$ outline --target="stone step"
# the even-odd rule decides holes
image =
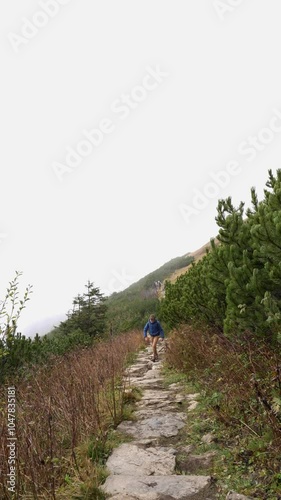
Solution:
[[[130,499],[139,500],[185,500],[190,499],[195,500],[199,500],[211,498],[211,494],[212,486],[210,476],[197,476],[193,475],[189,476],[173,475],[136,476],[126,475],[111,475],[106,480],[103,489],[106,493],[110,495],[112,500],[126,500]],[[210,497],[207,496],[210,492]]]
[[[116,448],[107,461],[106,465],[111,474],[116,475],[148,476],[151,475],[169,475],[173,473],[176,465],[176,449],[169,447],[156,447],[150,446],[144,449],[137,445],[130,443],[125,443]]]
[[[140,378],[134,377],[130,379],[130,385],[133,386],[139,387],[143,389],[154,389],[161,390],[163,387],[163,379],[162,377],[144,378]]]
[[[154,408],[146,408],[139,410],[135,412],[135,417],[140,420],[147,419],[151,417],[159,417],[167,414],[167,409],[166,407],[161,407],[156,409]],[[178,407],[177,407],[173,405],[169,405],[169,412],[178,413]]]
[[[152,383],[152,390],[144,388],[143,395],[142,399],[136,405],[138,409],[149,408],[154,408],[154,409],[166,407],[168,411],[170,405],[174,405],[176,403],[182,403],[187,400],[184,395],[178,394],[171,391],[162,389],[158,390],[154,390]]]
[[[117,429],[122,432],[126,433],[138,439],[142,439],[156,437],[172,437],[177,435],[180,429],[184,427],[186,418],[186,414],[177,412],[178,413],[171,413],[163,412],[163,414],[155,414],[157,412],[154,412],[155,417],[154,415],[149,418],[145,418],[139,421],[134,422],[132,421],[125,421],[120,424]]]
[[[138,356],[136,364],[126,370],[127,381],[130,387],[137,386],[143,390],[142,399],[136,405],[135,416],[137,420],[122,422],[117,429],[133,437],[134,441],[122,444],[113,451],[106,464],[108,470],[110,474],[102,488],[111,500],[213,500],[213,484],[209,476],[199,475],[181,475],[175,473],[177,450],[171,446],[158,446],[159,439],[177,436],[186,423],[187,414],[179,411],[179,405],[184,403],[192,407],[196,405],[198,394],[186,396],[181,393],[182,385],[174,384],[167,389],[163,387],[162,364],[162,355],[159,361],[154,363],[149,359],[152,353],[150,347]],[[193,469],[189,472],[193,474]]]
[[[140,364],[136,364],[126,370],[125,375],[126,376],[131,376],[140,377],[144,375],[150,368],[151,370],[151,365],[148,363],[138,363]]]

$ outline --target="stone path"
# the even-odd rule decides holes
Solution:
[[[123,444],[113,451],[106,464],[110,474],[102,487],[112,500],[213,500],[217,498],[215,488],[210,476],[196,474],[196,470],[191,474],[187,473],[183,475],[176,472],[176,455],[185,451],[191,463],[202,469],[202,463],[210,461],[210,453],[202,456],[191,455],[192,447],[178,448],[176,443],[178,434],[185,424],[188,412],[195,408],[197,404],[197,394],[187,395],[180,394],[180,384],[171,384],[167,390],[163,386],[163,379],[161,375],[162,353],[159,362],[154,363],[149,359],[150,347],[143,352],[139,354],[136,363],[127,371],[130,387],[136,386],[142,388],[143,394],[141,401],[137,403],[136,420],[123,422],[118,426],[118,430],[129,435],[134,439],[130,442]],[[230,499],[247,497],[239,496],[226,496]],[[187,406],[187,412],[181,411],[181,406]]]

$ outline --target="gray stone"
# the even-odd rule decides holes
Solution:
[[[158,391],[162,389],[163,387],[163,379],[159,377],[160,378],[146,378],[148,379],[142,378],[131,378],[130,381],[131,386],[135,386],[139,387],[143,389],[158,390]]]
[[[121,495],[119,494],[112,496],[110,496],[110,499],[113,500],[136,500],[136,497],[135,496],[127,495],[122,493]]]
[[[118,475],[146,476],[155,475],[167,475],[172,474],[175,468],[175,456],[176,450],[172,448],[158,447],[151,447],[143,449],[134,444],[124,443],[114,450],[112,454],[107,461],[106,465],[111,474]]]
[[[239,494],[235,492],[231,491],[227,493],[226,500],[251,500],[251,498],[247,496],[240,494]]]
[[[143,440],[134,441],[135,444],[139,447],[147,447],[152,445],[155,441],[155,439],[141,439]]]
[[[107,493],[113,495],[111,498],[117,500],[126,499],[131,497],[135,500],[160,500],[164,498],[172,500],[186,500],[189,498],[193,500],[200,500],[205,497],[210,488],[210,476],[182,476],[178,475],[162,476],[148,476],[134,477],[127,475],[123,476],[112,475],[107,478],[105,483],[102,488]]]
[[[129,434],[138,439],[156,437],[169,437],[176,436],[181,428],[185,426],[184,420],[186,419],[186,415],[183,413],[171,413],[169,414],[157,415],[140,421],[134,422],[129,421],[123,422],[118,426],[118,430]]]
[[[150,418],[150,417],[161,416],[167,415],[167,411],[166,407],[161,407],[156,409],[154,408],[144,408],[135,412],[135,416],[140,420]],[[169,410],[170,412],[174,411],[175,412],[177,411],[177,407],[172,405],[169,405]]]
[[[138,406],[139,410],[148,409],[153,411],[154,412],[159,413],[161,409],[162,410],[166,413],[171,410],[171,407],[174,407],[173,402],[168,400],[164,401],[153,401],[155,402],[148,405],[142,403]]]
[[[160,376],[161,371],[158,369],[152,369],[143,375],[142,380],[144,380],[154,378],[159,378]],[[161,377],[162,379],[163,381],[163,377]]]
[[[181,383],[172,383],[174,384],[170,384],[168,387],[169,390],[181,390],[183,386],[182,385]]]
[[[189,405],[188,410],[189,412],[194,410],[194,408],[195,410],[198,404],[199,404],[198,401],[191,401]]]
[[[137,405],[138,410],[151,410],[158,413],[162,410],[162,412],[165,411],[166,413],[174,411],[172,410],[175,409],[179,409],[177,408],[179,407],[175,406],[174,401],[170,398],[162,398],[164,399],[159,398],[158,400],[156,399],[149,401],[149,402],[141,400]]]
[[[175,395],[171,395],[171,399],[175,402],[179,403],[183,403],[185,400],[185,396],[182,394],[177,394]]]
[[[194,449],[194,445],[192,444],[186,446],[182,446],[179,448],[179,452],[181,453],[190,454]]]
[[[210,444],[216,440],[215,436],[211,433],[208,433],[202,437],[201,440],[202,442],[206,444]]]
[[[185,396],[187,400],[189,400],[193,401],[197,399],[200,395],[200,393],[192,393],[194,394],[189,394]]]
[[[146,373],[149,368],[148,364],[146,363],[147,364],[142,363],[144,364],[136,364],[127,369],[126,374],[128,376],[136,376],[134,377],[142,376]]]
[[[153,352],[150,347],[140,353],[135,364],[126,370],[126,383],[130,392],[135,385],[143,390],[143,397],[137,404],[136,421],[125,421],[118,426],[118,430],[129,434],[134,437],[134,442],[124,443],[114,450],[106,464],[110,474],[102,488],[108,494],[112,500],[182,500],[187,499],[198,500],[214,498],[212,494],[213,490],[210,477],[206,475],[194,475],[193,470],[187,475],[174,474],[176,462],[176,454],[181,453],[180,459],[183,466],[190,460],[199,463],[199,457],[195,455],[190,455],[193,447],[182,447],[178,452],[173,448],[158,446],[159,438],[163,437],[167,438],[176,436],[184,426],[187,414],[178,412],[180,403],[189,403],[189,409],[196,406],[198,394],[182,395],[182,384],[173,384],[167,389],[163,389],[162,362],[153,363],[149,358]],[[204,464],[208,462],[206,455]]]
[[[161,390],[162,391],[152,390],[146,390],[143,392],[142,403],[145,404],[152,404],[156,403],[160,401],[167,400],[169,399],[171,395],[169,391]]]

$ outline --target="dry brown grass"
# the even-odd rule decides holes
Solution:
[[[218,478],[224,477],[225,482],[232,481],[231,487],[246,488],[244,492],[252,498],[258,498],[262,500],[274,500],[281,497],[281,478],[280,474],[281,462],[281,360],[280,349],[274,349],[264,341],[245,331],[243,337],[230,340],[209,330],[203,331],[185,325],[170,336],[167,356],[168,364],[185,375],[202,393],[200,421],[212,422],[212,428],[218,442],[223,446],[214,472]]]
[[[125,387],[122,377],[129,353],[136,352],[142,343],[142,333],[137,331],[122,335],[88,349],[81,349],[66,355],[52,359],[52,365],[35,368],[26,375],[25,379],[17,382],[12,381],[1,388],[0,427],[1,438],[0,453],[1,477],[5,478],[8,471],[7,424],[7,385],[16,385],[16,418],[17,450],[16,483],[17,498],[38,498],[42,499],[59,498],[56,493],[63,483],[66,476],[72,477],[74,473],[82,481],[86,480],[87,473],[77,453],[77,447],[91,439],[104,440],[110,426],[116,426],[122,419],[123,400]],[[0,499],[12,498],[7,489],[7,481],[2,479],[0,487]]]
[[[244,337],[237,340],[230,341],[225,337],[209,331],[199,331],[189,326],[185,326],[174,333],[169,340],[169,348],[167,354],[167,361],[174,367],[188,374],[195,380],[201,381],[207,394],[211,396],[215,393],[218,397],[213,399],[213,409],[221,420],[228,425],[238,424],[252,426],[254,421],[253,433],[261,434],[262,427],[269,426],[279,442],[281,438],[281,411],[274,402],[281,396],[281,355],[273,350],[262,341],[258,341],[249,333],[245,333]]]

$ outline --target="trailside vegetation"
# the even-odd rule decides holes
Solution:
[[[269,179],[266,185],[265,198],[259,202],[254,187],[252,191],[252,207],[245,211],[243,202],[238,207],[234,207],[230,198],[219,201],[216,220],[219,227],[218,243],[211,241],[211,248],[201,261],[192,265],[189,271],[178,278],[175,284],[167,282],[165,286],[165,297],[161,304],[161,314],[170,326],[185,323],[208,324],[231,338],[236,337],[248,330],[267,341],[269,345],[280,345],[281,339],[281,229],[281,170],[278,170],[275,177],[269,170]]]
[[[49,333],[41,337],[37,334],[33,339],[25,336],[18,332],[18,320],[22,311],[30,297],[32,286],[28,285],[21,300],[19,296],[19,280],[22,273],[16,272],[15,278],[9,284],[5,298],[0,304],[0,384],[11,375],[16,376],[25,371],[28,366],[44,362],[53,356],[62,355],[80,346],[89,347],[108,335],[106,320],[107,307],[105,303],[105,298],[98,288],[89,280],[85,286],[87,291],[74,298],[72,308],[67,314],[67,319]]]
[[[113,447],[122,437],[115,433],[116,426],[130,414],[133,396],[128,400],[127,383],[123,377],[126,367],[143,343],[142,332],[137,330],[113,336],[107,333],[105,316],[106,310],[105,300],[98,288],[88,280],[85,293],[74,298],[73,307],[65,320],[50,334],[40,338],[38,334],[33,340],[22,335],[17,331],[19,317],[33,289],[29,285],[20,299],[19,284],[21,273],[17,272],[14,278],[9,284],[5,298],[0,304],[0,463],[0,469],[5,480],[0,484],[0,497],[4,499],[16,498],[94,498],[102,500],[106,497],[99,487],[106,476],[105,463]]]
[[[225,477],[231,487],[231,475],[239,474],[243,493],[262,499],[275,499],[281,495],[280,457],[281,439],[281,169],[274,174],[270,171],[263,198],[260,202],[254,189],[252,189],[252,207],[246,210],[243,202],[234,208],[231,198],[219,200],[216,221],[219,228],[217,243],[213,240],[209,251],[199,262],[192,264],[188,272],[180,276],[174,284],[167,282],[165,286],[165,297],[161,302],[161,318],[173,329],[167,359],[171,366],[187,374],[194,381],[199,384],[213,414],[228,431],[229,439],[228,445],[232,450],[231,456],[225,456],[221,466],[221,477],[226,470]]]
[[[20,298],[19,288],[22,272],[16,272],[14,279],[9,283],[4,300],[0,304],[0,384],[10,375],[15,376],[25,372],[27,367],[43,363],[55,356],[70,352],[78,346],[89,347],[112,335],[138,328],[142,328],[151,312],[157,313],[159,302],[159,288],[154,287],[156,282],[161,282],[175,270],[186,266],[191,263],[192,257],[188,255],[173,259],[132,285],[122,292],[114,293],[109,297],[105,297],[94,283],[88,280],[84,292],[74,297],[71,310],[67,314],[67,319],[61,323],[46,335],[42,336],[36,334],[34,338],[27,337],[18,331],[18,320],[22,311],[30,299],[32,292],[32,286],[28,285]]]
[[[56,339],[69,338],[74,337],[77,344],[84,343],[87,345],[94,339],[100,338],[104,336],[106,329],[106,310],[107,312],[106,298],[94,284],[95,283],[88,281],[85,286],[86,290],[82,295],[78,294],[73,300],[72,308],[67,314],[67,318],[65,321],[61,322],[59,326],[54,328],[47,336],[47,338]]]
[[[161,290],[154,285],[159,281],[164,289],[164,281],[176,270],[186,267],[193,261],[193,257],[189,255],[185,255],[173,259],[130,286],[123,291],[110,295],[106,302],[108,309],[106,317],[110,329],[115,333],[129,330],[133,328],[143,328],[143,327],[151,313],[158,314],[159,306],[159,298],[161,295]]]
[[[56,499],[60,498],[95,499],[105,499],[104,494],[99,489],[99,485],[106,478],[105,462],[111,451],[111,439],[117,426],[125,417],[127,397],[127,383],[123,378],[124,371],[133,354],[139,349],[143,342],[141,332],[135,331],[102,341],[87,348],[80,346],[60,356],[54,356],[47,363],[28,368],[18,379],[12,375],[0,388],[0,467],[3,478],[8,478],[11,469],[10,450],[8,446],[8,405],[6,404],[9,387],[13,387],[16,413],[16,422],[13,435],[16,439],[15,444],[17,458],[14,465],[16,479],[14,488],[9,490],[8,480],[0,481],[0,499],[25,498]]]

